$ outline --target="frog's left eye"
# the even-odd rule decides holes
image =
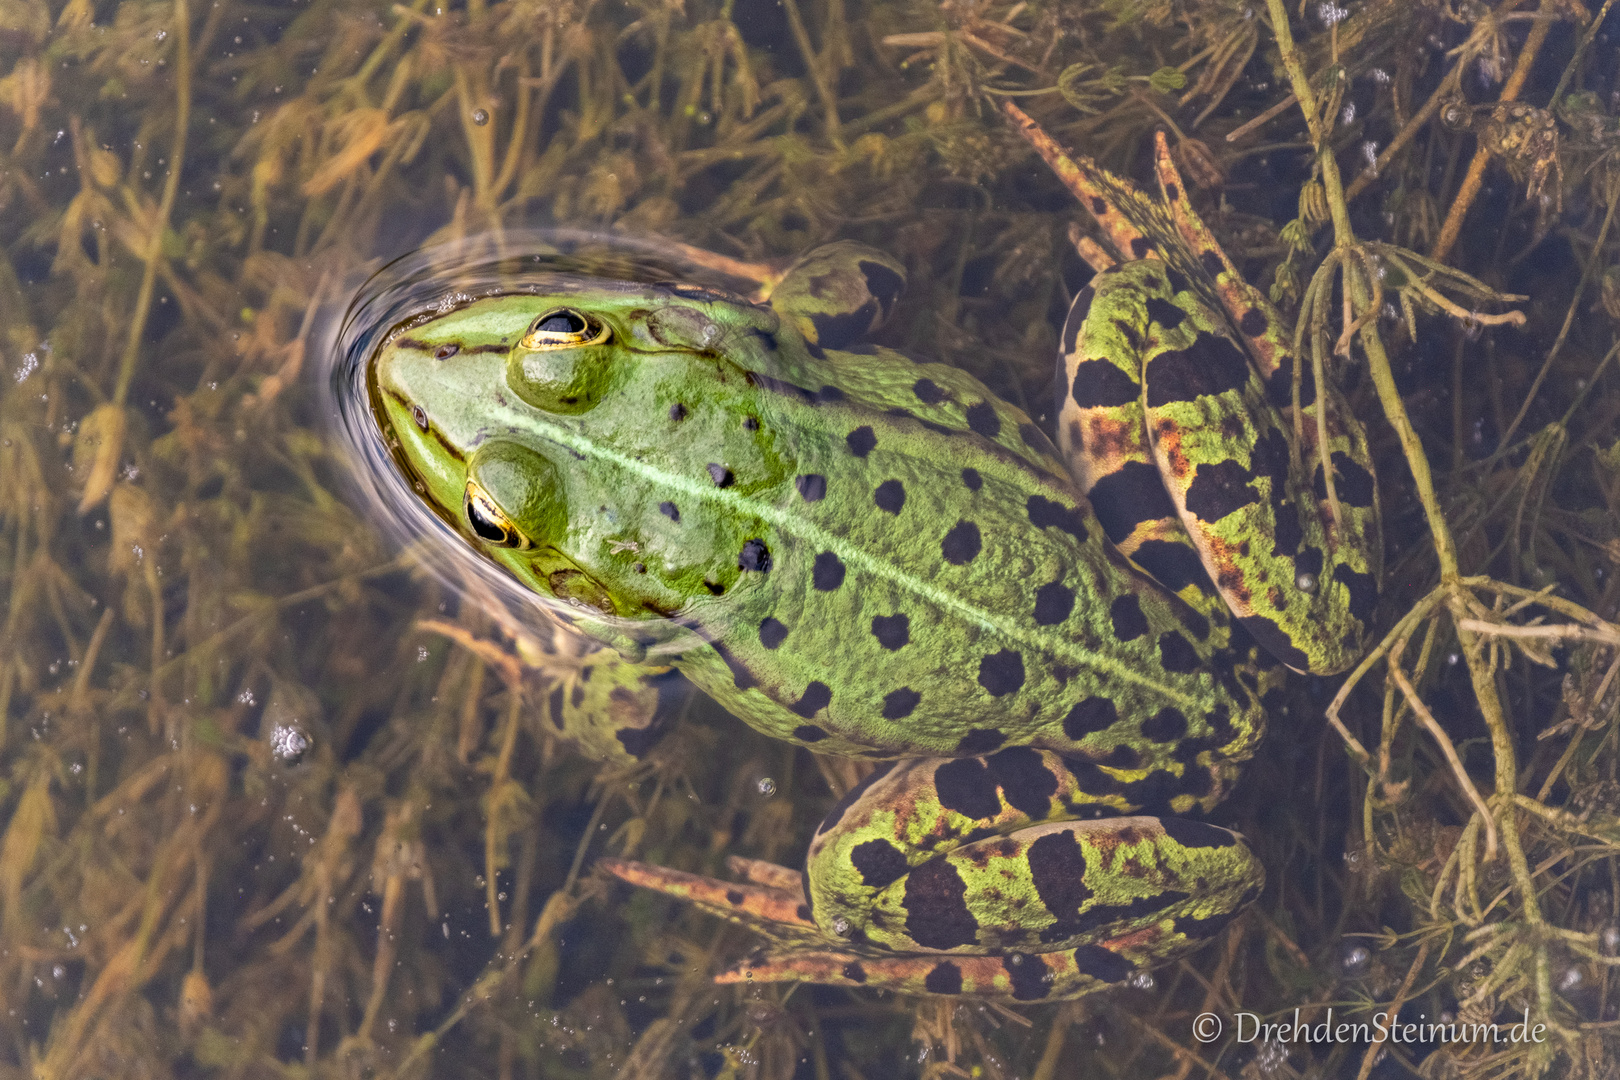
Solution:
[[[603,322],[572,308],[559,308],[546,312],[536,319],[520,343],[522,349],[534,351],[564,348],[575,348],[586,345],[598,344],[607,340],[610,334],[609,327]]]
[[[476,535],[489,543],[522,550],[531,547],[530,542],[476,481],[468,481],[465,493],[465,509],[468,521]]]

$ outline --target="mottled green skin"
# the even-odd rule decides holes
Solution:
[[[899,288],[894,263],[850,244],[814,252],[778,285],[770,308],[698,290],[557,279],[540,295],[493,297],[394,333],[372,364],[372,398],[398,460],[431,506],[536,593],[557,599],[559,615],[633,659],[667,661],[756,729],[824,751],[907,760],[873,774],[827,817],[810,850],[807,884],[734,886],[635,863],[604,861],[605,869],[763,930],[777,946],[730,978],[796,979],[1025,1000],[1083,994],[1196,948],[1257,893],[1264,872],[1235,834],[1190,822],[1095,815],[1206,810],[1224,797],[1259,736],[1276,662],[1259,654],[1219,603],[1189,606],[1111,548],[1063,461],[1027,417],[962,372],[856,342],[885,316]],[[1151,304],[1178,303],[1191,334],[1219,324],[1198,300],[1142,279],[1100,294],[1087,318],[1145,324]],[[532,328],[560,326],[588,344],[527,336]],[[1252,430],[1228,416],[1227,433]]]
[[[526,475],[546,477],[536,492],[490,491],[533,545],[527,550],[478,545],[537,592],[576,602],[572,617],[587,631],[636,658],[658,643],[696,684],[765,733],[831,752],[874,756],[948,755],[1012,744],[1045,747],[1120,764],[1134,780],[1158,769],[1187,789],[1177,809],[1215,802],[1231,777],[1224,760],[1247,756],[1262,718],[1257,700],[1226,669],[1224,681],[1201,661],[1215,635],[1204,625],[1185,627],[1174,602],[1112,555],[1050,444],[1023,414],[956,369],[912,362],[889,350],[816,354],[772,312],[739,302],[688,299],[656,288],[597,289],[482,301],[395,338],[377,359],[374,377],[394,434],[435,507],[466,531],[462,495],[468,476],[508,484],[481,471],[486,462],[528,458]],[[544,412],[523,401],[506,353],[538,315],[565,303],[608,324],[614,344],[595,349],[613,404],[572,415]],[[1120,718],[1102,731],[1078,732],[1105,700]],[[750,543],[763,544],[768,570],[741,568]],[[906,716],[884,716],[896,692],[918,695]],[[1116,605],[1129,599],[1128,639],[1116,629]],[[1042,608],[1042,590],[1070,602]],[[421,431],[410,408],[424,410],[430,430]],[[433,353],[451,343],[458,352],[441,361]]]

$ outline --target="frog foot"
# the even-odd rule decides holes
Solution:
[[[933,996],[971,996],[977,999],[1022,1002],[1073,998],[1123,981],[1143,970],[1122,953],[1146,944],[1152,929],[1113,942],[1087,945],[1058,953],[1013,952],[999,955],[949,955],[929,954],[873,955],[853,950],[821,949],[774,951],[768,946],[716,976],[716,983],[796,982],[886,989],[905,994]]]
[[[632,885],[651,889],[693,905],[702,910],[752,930],[772,942],[783,946],[826,944],[826,937],[812,920],[800,873],[765,861],[732,857],[727,860],[729,868],[748,882],[728,882],[642,862],[610,857],[598,858],[596,866],[615,877]]]

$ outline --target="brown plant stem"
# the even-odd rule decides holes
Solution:
[[[1386,1026],[1393,1024],[1401,1007],[1405,1002],[1418,972],[1426,961],[1429,949],[1429,942],[1425,941],[1419,944],[1418,954],[1408,971],[1399,990],[1385,1013]],[[1366,1080],[1380,1056],[1380,1052],[1387,1048],[1381,1043],[1376,1042],[1365,1051],[1357,1076],[1357,1080]]]
[[[1461,587],[1456,547],[1437,494],[1426,453],[1406,411],[1375,321],[1364,323],[1359,335],[1380,403],[1401,444],[1434,541],[1441,581],[1454,624],[1468,616],[1466,591]],[[1356,244],[1337,164],[1326,141],[1315,92],[1294,45],[1283,0],[1267,0],[1281,57],[1316,145],[1339,248]],[[1516,757],[1511,734],[1496,691],[1494,674],[1477,634],[1458,625],[1456,632],[1469,668],[1472,685],[1490,736],[1494,755],[1496,779],[1495,799],[1511,798],[1517,786]],[[1500,834],[1527,923],[1540,924],[1541,916],[1531,875],[1517,829],[1510,820]],[[1365,282],[1350,274],[1346,280],[1354,305],[1364,309],[1370,301]]]
[[[163,240],[177,194],[183,163],[189,119],[191,88],[191,63],[189,43],[189,14],[186,0],[175,0],[176,32],[176,85],[177,105],[174,140],[169,161],[169,168],[161,198],[142,257],[144,268],[113,398],[114,403],[121,406],[125,402],[139,356],[140,344],[148,317],[162,250]]]
[[[841,126],[838,116],[836,92],[823,66],[823,58],[816,53],[795,0],[782,0],[782,5],[787,15],[791,31],[802,56],[815,91],[823,106],[825,113],[825,130],[830,141],[837,147],[842,147]],[[834,54],[830,45],[825,54],[826,60],[832,61]]]
[[[1486,168],[1492,155],[1484,146],[1478,146],[1450,208],[1430,257],[1444,262],[1460,235],[1464,217],[1479,191]],[[1499,97],[1499,103],[1511,102],[1517,99],[1554,21],[1555,0],[1544,0],[1512,72]]]

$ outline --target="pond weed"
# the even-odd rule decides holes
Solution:
[[[0,1069],[8,1075],[866,1076],[1033,1075],[1612,1075],[1620,945],[1619,425],[1614,220],[1620,184],[1614,4],[1335,3],[1005,0],[557,0],[255,3],[244,0],[0,0],[0,749]],[[766,268],[831,238],[863,239],[904,259],[912,284],[885,342],[963,366],[1039,418],[1063,310],[1085,276],[1063,230],[1086,219],[1000,115],[1015,100],[1063,144],[1140,177],[1153,130],[1163,125],[1211,223],[1250,279],[1287,307],[1318,376],[1338,370],[1373,431],[1390,523],[1383,644],[1343,687],[1302,679],[1224,820],[1246,832],[1273,875],[1258,906],[1193,961],[1111,995],[1021,1011],[804,988],[715,989],[709,974],[747,945],[739,935],[593,876],[588,860],[602,850],[707,871],[726,853],[787,860],[861,767],[770,744],[697,701],[647,762],[597,768],[550,736],[543,703],[583,662],[566,642],[533,639],[392,550],[345,496],[343,450],[324,425],[319,328],[369,268],[429,241],[481,237],[495,251],[536,222],[669,238]],[[1332,1005],[1337,1017],[1545,1023],[1545,1042],[1392,1045],[1195,1042],[1191,1018],[1204,1011],[1315,1021]]]

